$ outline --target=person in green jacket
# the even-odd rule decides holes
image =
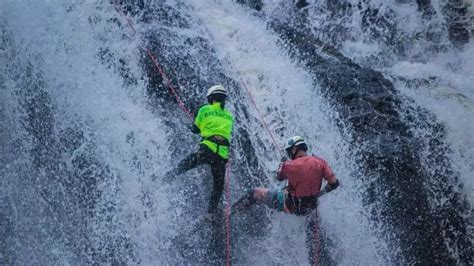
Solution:
[[[210,87],[207,93],[208,104],[201,106],[198,111],[191,132],[200,134],[202,138],[199,149],[185,158],[172,170],[165,175],[165,181],[173,180],[177,176],[201,164],[210,164],[211,170],[213,177],[213,188],[208,209],[208,213],[212,214],[217,211],[218,204],[223,192],[226,167],[230,151],[230,143],[234,119],[232,114],[225,108],[225,101],[227,97],[227,91],[221,84]]]

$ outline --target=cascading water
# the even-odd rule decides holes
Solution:
[[[254,186],[279,187],[273,178],[280,159],[245,90],[245,86],[252,91],[258,107],[279,141],[297,133],[306,137],[312,152],[326,158],[343,184],[339,189],[321,199],[319,208],[322,236],[322,263],[327,264],[470,264],[473,256],[472,205],[474,200],[472,174],[474,157],[471,119],[473,112],[473,46],[469,39],[472,30],[472,7],[466,3],[418,1],[399,1],[390,4],[380,1],[224,1],[194,0],[120,3],[40,1],[5,1],[0,4],[0,118],[1,172],[0,191],[0,264],[90,264],[94,263],[163,264],[223,264],[225,246],[223,224],[200,226],[197,231],[189,229],[205,211],[211,184],[208,168],[202,167],[177,177],[175,182],[167,184],[162,175],[191,151],[197,140],[186,127],[190,122],[169,93],[166,80],[155,68],[144,49],[152,51],[186,106],[192,111],[205,101],[204,93],[210,85],[221,83],[230,90],[228,106],[236,118],[233,143],[230,191],[233,201]],[[232,264],[308,264],[305,242],[304,219],[270,212],[261,207],[232,219],[231,260]],[[115,8],[129,16],[133,29]],[[411,27],[403,27],[403,21],[412,21]]]

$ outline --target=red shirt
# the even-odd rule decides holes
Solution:
[[[314,196],[318,194],[321,188],[323,178],[327,180],[330,177],[334,175],[332,170],[324,159],[314,156],[302,156],[291,161],[287,161],[282,164],[277,175],[277,179],[281,181],[288,179],[289,187],[289,193],[296,197],[301,197]]]

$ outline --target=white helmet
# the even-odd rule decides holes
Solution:
[[[221,85],[217,85],[213,86],[208,89],[206,97],[208,97],[212,95],[220,94],[225,96],[226,98],[227,94],[226,89]]]
[[[304,140],[301,136],[294,136],[290,138],[289,138],[285,144],[285,149],[288,155],[291,159],[293,159],[295,154],[292,152],[292,148],[295,147],[297,147],[302,150],[307,151],[308,148],[307,145]]]

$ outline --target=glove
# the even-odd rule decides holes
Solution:
[[[327,193],[328,192],[324,189],[320,191],[318,195],[318,197],[320,197]]]

